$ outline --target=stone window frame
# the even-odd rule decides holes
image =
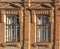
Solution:
[[[53,36],[54,30],[54,12],[53,14],[54,10],[53,8],[50,9],[31,9],[32,13],[32,18],[31,16],[32,20],[31,18],[31,23],[34,23],[35,25],[35,34],[34,32],[35,36],[35,43],[32,45],[48,45],[52,44],[52,43],[54,39],[54,34]],[[50,30],[50,34],[51,32],[50,37],[50,41],[48,42],[42,42],[38,43],[36,39],[36,19],[37,15],[36,17],[37,14],[41,15],[39,14],[48,15],[49,15],[50,19],[50,27],[51,25]]]
[[[5,43],[2,43],[4,47],[5,46],[9,46],[7,45],[12,46],[16,46],[21,44],[23,42],[21,42],[23,39],[23,13],[23,9],[2,9],[1,12],[1,18],[2,18],[1,22],[4,23],[4,37],[3,35],[4,39],[3,42]],[[6,42],[6,15],[8,14],[12,14],[19,15],[20,27],[20,31],[21,33],[19,34],[22,35],[21,37],[20,35],[20,40],[19,42]]]

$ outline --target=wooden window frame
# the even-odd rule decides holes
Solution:
[[[19,30],[20,30],[20,24],[18,25],[17,24],[9,24],[9,25],[8,24],[6,24],[6,35],[7,35],[7,30],[8,29],[7,26],[9,26],[10,25],[10,32],[13,33],[11,32],[12,31],[12,28],[11,28],[13,26],[15,25],[15,28],[14,28],[16,32],[16,26],[19,26]],[[8,16],[7,15],[9,15],[9,17],[11,17],[11,20],[12,20],[12,17],[14,17],[14,18],[19,18],[19,15],[16,15],[14,14],[12,15],[12,17],[10,16],[11,14],[8,14],[6,15],[6,23],[9,23],[7,22],[8,20],[7,19]],[[12,39],[10,39],[10,41],[7,41],[7,39],[6,39],[6,41],[8,43],[10,42],[11,43],[11,42],[19,42],[20,41],[20,36],[19,36],[19,41],[11,41]],[[20,34],[20,31],[19,31],[19,34]],[[16,36],[18,35],[15,34]],[[17,39],[15,38],[15,40]],[[11,34],[10,35],[11,36]],[[8,38],[6,37],[6,38]],[[11,37],[10,37],[11,38]]]
[[[48,15],[43,16],[45,15],[41,15],[37,16],[36,14],[36,39],[37,45],[45,45],[51,42],[49,41],[51,40],[44,42],[40,41],[39,43],[37,40],[37,19],[39,16],[44,17],[48,17],[50,22],[50,16]],[[51,37],[51,33],[50,31],[50,35]],[[51,27],[51,25],[49,26]],[[51,28],[49,29],[51,30]],[[49,38],[51,38],[50,36]]]

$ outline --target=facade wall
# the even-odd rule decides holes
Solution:
[[[56,23],[56,26],[55,24],[56,30],[55,37],[55,49],[59,48],[60,47],[59,40],[60,42],[59,37],[60,39],[59,35],[60,37],[59,33],[60,35],[59,30],[60,26],[59,28],[60,25],[60,23],[59,16],[60,16],[59,11],[60,13],[59,6],[60,6],[57,2],[56,4],[56,19],[55,17],[56,21],[55,19]],[[59,46],[56,47],[57,44]]]
[[[49,3],[43,3],[42,4],[43,0],[42,1],[41,3],[37,3],[39,2],[35,0],[31,0],[27,1],[29,0],[23,0],[27,2],[20,2],[20,0],[15,2],[13,0],[14,3],[9,2],[6,0],[8,2],[2,1],[4,2],[0,2],[0,49],[60,49],[60,7],[59,0],[56,0],[57,3],[52,4],[54,3],[52,1],[50,0],[49,1],[45,0]],[[14,12],[12,11],[16,11],[15,12],[15,15],[17,10],[19,12],[17,14],[19,15],[20,25],[20,42],[16,43],[15,42],[11,43],[6,43],[5,40],[5,24],[6,26],[5,21],[5,17],[6,13],[11,14],[13,14]],[[50,30],[51,34],[50,38],[51,38],[49,43],[43,43],[45,44],[41,43],[37,43],[36,40],[36,31],[37,33],[36,28],[36,19],[37,15],[36,17],[37,14],[44,15],[49,15],[51,24],[51,32]],[[50,1],[52,2],[50,3],[49,4]]]

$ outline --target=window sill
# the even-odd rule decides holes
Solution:
[[[48,45],[50,43],[46,42],[41,43],[43,42],[39,43],[35,43],[39,46],[40,44],[41,46]]]
[[[38,43],[34,43],[31,45],[35,47],[36,46],[49,46],[50,43],[48,42],[39,42]]]
[[[4,47],[7,46],[13,46],[20,47],[20,43],[18,42],[8,42],[7,43],[3,43],[0,45]]]

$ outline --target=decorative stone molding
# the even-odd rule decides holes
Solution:
[[[34,43],[30,46],[36,47],[37,46],[44,46],[48,48],[51,48],[51,43],[45,44],[41,43],[43,44],[38,43],[40,44]]]
[[[20,43],[1,43],[0,46],[4,47],[7,46],[15,46],[20,48]]]

